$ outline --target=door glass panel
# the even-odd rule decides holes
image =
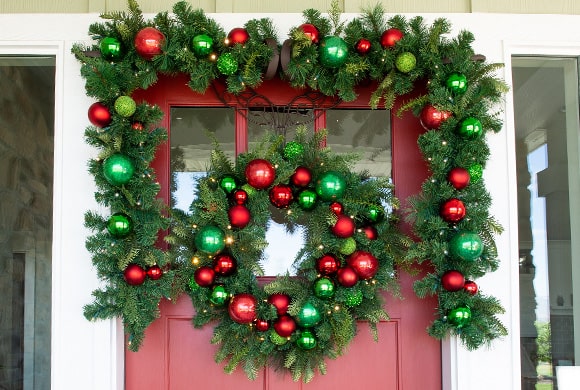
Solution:
[[[574,299],[574,293],[580,286],[580,208],[577,201],[580,197],[578,95],[578,64],[576,58],[518,57],[513,59],[513,74],[516,144],[519,224],[520,312],[522,371],[522,389],[557,389],[557,367],[576,365],[576,356],[580,350],[579,319],[580,309]]]
[[[0,389],[50,389],[51,321],[52,218],[54,131],[55,57],[0,57],[0,162],[0,270],[0,295],[4,299],[0,312]]]

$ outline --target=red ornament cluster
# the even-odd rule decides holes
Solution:
[[[126,283],[133,286],[137,286],[143,284],[147,277],[152,280],[157,280],[161,278],[163,273],[162,269],[158,265],[154,265],[150,267],[146,270],[138,264],[132,263],[125,268],[123,273],[123,277]]]
[[[420,114],[420,122],[423,127],[427,130],[432,130],[439,129],[442,123],[450,117],[452,113],[448,111],[438,109],[430,104],[426,104],[423,108]]]

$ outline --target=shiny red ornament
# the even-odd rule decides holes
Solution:
[[[215,279],[215,273],[214,269],[208,266],[203,266],[199,268],[194,272],[194,279],[197,284],[202,287],[209,287],[214,283]]]
[[[358,53],[362,55],[366,55],[369,52],[371,48],[371,43],[368,39],[360,38],[355,45],[355,49]]]
[[[465,279],[464,275],[460,272],[456,270],[449,270],[444,273],[441,278],[441,283],[443,288],[448,291],[453,292],[458,291],[464,288],[465,283]]]
[[[274,306],[276,307],[277,313],[279,315],[283,315],[287,313],[288,308],[290,304],[290,298],[288,295],[280,293],[276,293],[271,295],[268,297],[268,302]]]
[[[335,236],[342,238],[346,238],[351,237],[354,233],[356,227],[353,219],[345,215],[340,214],[338,217],[337,221],[334,226],[331,227],[331,230]]]
[[[91,123],[95,126],[101,128],[108,127],[112,120],[112,116],[107,106],[100,102],[95,102],[89,107],[88,112],[88,118]]]
[[[271,189],[269,193],[269,198],[271,203],[278,208],[284,208],[288,207],[293,200],[293,196],[291,187],[287,185],[282,184],[278,184]]]
[[[232,46],[236,44],[240,44],[243,45],[248,41],[249,37],[249,33],[244,28],[238,27],[239,28],[235,28],[230,31],[227,37],[228,42],[228,46]]]
[[[228,254],[218,254],[214,259],[213,264],[213,268],[216,273],[224,276],[228,276],[232,274],[236,271],[237,267],[237,263],[234,257]]]
[[[305,187],[309,185],[312,179],[312,175],[311,171],[307,168],[302,166],[298,166],[291,177],[291,180],[292,184],[298,187]]]
[[[147,275],[146,271],[140,266],[131,262],[126,268],[123,273],[124,279],[127,284],[134,286],[140,285],[144,282]]]
[[[246,203],[248,198],[248,195],[246,191],[241,189],[239,189],[234,191],[233,196],[234,202],[239,205],[242,205]]]
[[[474,281],[466,280],[464,284],[463,289],[471,295],[473,295],[477,294],[478,290],[478,286]]]
[[[135,49],[140,56],[146,60],[151,60],[153,57],[162,53],[162,47],[164,44],[166,39],[164,34],[158,30],[152,27],[145,27],[137,33],[135,37],[134,42]]]
[[[311,39],[312,43],[317,44],[319,41],[319,31],[315,26],[311,24],[306,23],[299,26],[299,27],[304,33],[306,35]]]
[[[157,280],[161,278],[163,274],[163,272],[159,266],[158,265],[154,265],[147,269],[146,273],[148,277],[152,280]]]
[[[452,198],[443,203],[440,208],[440,215],[446,222],[453,223],[461,221],[465,216],[466,211],[464,203],[460,200],[456,198]]]
[[[378,233],[375,227],[370,225],[366,225],[368,226],[364,226],[362,229],[364,233],[369,240],[376,240],[378,237]]]
[[[273,182],[275,178],[275,169],[272,164],[268,161],[264,159],[256,159],[249,162],[246,167],[245,172],[246,179],[249,185],[257,189],[264,189],[269,187]]]
[[[131,126],[132,129],[136,131],[141,131],[145,128],[144,127],[143,123],[139,122],[133,122]]]
[[[451,169],[448,174],[447,179],[452,186],[457,190],[461,190],[468,186],[470,182],[470,175],[468,170],[464,168],[460,167],[456,167]]]
[[[347,263],[356,273],[360,279],[365,280],[369,279],[376,275],[379,268],[379,263],[376,257],[369,252],[365,251],[356,251],[347,258]]]
[[[296,329],[296,323],[293,318],[288,315],[282,315],[275,321],[273,325],[274,329],[279,336],[284,337],[290,337]]]
[[[336,273],[339,268],[340,264],[339,260],[331,254],[326,254],[316,260],[316,268],[319,273],[323,275],[330,275]]]
[[[342,214],[343,210],[343,206],[341,203],[337,202],[334,202],[330,204],[330,208],[332,212],[336,215],[338,215]]]
[[[340,284],[345,287],[353,287],[358,282],[359,278],[357,274],[354,269],[349,266],[340,268],[337,272],[337,279]]]
[[[385,48],[393,48],[398,41],[403,38],[404,34],[401,30],[394,28],[392,28],[387,30],[381,35],[380,42],[382,47]]]
[[[232,227],[241,229],[247,226],[251,220],[251,215],[249,210],[243,205],[233,205],[228,211],[228,216],[230,223]]]
[[[442,123],[449,118],[452,114],[451,112],[443,110],[439,110],[432,105],[427,103],[423,108],[420,114],[420,122],[423,127],[428,130],[439,129]]]
[[[228,312],[231,319],[236,322],[242,324],[248,324],[253,322],[256,318],[257,300],[253,295],[246,293],[241,293],[235,295],[230,301],[228,308]]]
[[[255,322],[255,326],[257,331],[263,332],[267,331],[269,328],[269,323],[267,320],[261,319],[256,319]]]

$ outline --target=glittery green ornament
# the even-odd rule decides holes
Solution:
[[[327,299],[333,297],[335,292],[335,286],[332,280],[327,277],[321,277],[315,281],[314,286],[314,292],[316,296],[323,299]]]
[[[328,36],[323,38],[319,46],[319,58],[322,65],[327,68],[336,68],[342,66],[346,62],[348,55],[348,46],[342,38],[335,36]]]
[[[335,200],[341,198],[346,188],[346,184],[345,180],[341,174],[337,172],[333,171],[328,171],[319,177],[316,183],[316,192],[322,199],[327,201],[331,200]]]
[[[463,327],[471,321],[472,315],[471,311],[469,307],[457,307],[449,312],[447,318],[449,322],[459,328]]]
[[[242,189],[247,193],[248,197],[249,197],[253,196],[256,192],[256,189],[250,185],[246,183],[247,184],[242,185],[241,189]]]
[[[280,336],[279,334],[274,331],[271,331],[269,335],[269,338],[272,343],[279,346],[283,345],[287,343],[288,339],[285,337]]]
[[[316,307],[311,303],[307,302],[301,308],[296,319],[298,324],[302,327],[307,328],[313,327],[319,323],[321,319],[320,313]]]
[[[363,299],[363,294],[361,290],[357,288],[358,289],[348,289],[346,295],[345,301],[345,305],[349,307],[353,307],[357,306],[361,304]]]
[[[483,168],[481,164],[475,164],[471,165],[468,169],[469,174],[471,183],[475,183],[479,182],[482,178],[483,174]]]
[[[220,183],[220,187],[228,194],[229,194],[238,187],[234,178],[230,176],[226,176],[221,179]]]
[[[313,209],[316,204],[317,196],[317,195],[314,191],[306,189],[306,190],[301,191],[298,195],[298,202],[301,208],[305,210],[309,210]]]
[[[356,249],[356,242],[354,238],[352,237],[347,237],[342,243],[340,249],[339,249],[341,254],[348,255],[352,254]]]
[[[416,58],[414,54],[409,52],[403,52],[397,56],[395,61],[395,65],[398,70],[403,73],[409,73],[415,68],[416,64]]]
[[[484,247],[483,243],[479,235],[476,233],[465,231],[461,231],[453,236],[449,243],[449,251],[452,256],[462,260],[471,262],[477,259],[482,254]]]
[[[195,291],[201,288],[201,287],[196,281],[194,275],[192,275],[188,282],[188,285],[191,291]]]
[[[125,237],[131,233],[133,226],[131,218],[127,215],[119,212],[112,215],[108,220],[107,229],[112,236],[116,238],[121,238]]]
[[[222,285],[215,285],[212,290],[209,298],[211,302],[212,303],[217,306],[223,306],[226,302],[229,296],[224,286]]]
[[[217,67],[221,74],[228,76],[233,75],[237,71],[238,67],[238,62],[231,53],[224,53],[218,57],[217,62]]]
[[[284,148],[283,154],[286,159],[293,159],[301,155],[304,151],[304,146],[301,144],[295,141],[289,141]]]
[[[455,94],[459,94],[464,93],[467,89],[467,80],[465,75],[457,73],[453,73],[447,78],[446,83],[447,87],[451,92]]]
[[[125,117],[129,117],[135,113],[136,109],[136,102],[129,96],[119,96],[115,101],[114,106],[115,110],[120,116]]]
[[[112,185],[119,186],[127,183],[132,178],[134,171],[134,166],[130,158],[122,154],[113,154],[103,161],[103,174],[106,180]]]
[[[471,140],[479,138],[483,135],[483,130],[481,122],[477,118],[469,117],[462,121],[457,129],[457,134],[464,138]]]
[[[192,47],[194,54],[198,57],[206,57],[212,52],[213,48],[213,39],[209,36],[205,34],[201,34],[196,36],[192,40]]]
[[[309,350],[315,348],[317,344],[317,341],[314,335],[309,331],[303,331],[300,335],[296,341],[296,344],[301,348],[305,350]]]
[[[196,246],[199,250],[211,255],[214,255],[220,252],[225,246],[225,234],[218,226],[208,225],[203,227],[199,229],[195,236],[194,241]]]
[[[115,61],[120,59],[122,54],[122,47],[121,43],[117,38],[111,37],[106,37],[101,40],[100,44],[100,48],[101,56],[105,59],[109,61]]]

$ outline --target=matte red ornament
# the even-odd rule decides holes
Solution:
[[[306,23],[299,26],[299,27],[304,33],[306,35],[311,39],[312,43],[317,44],[319,41],[319,31],[314,25]]]
[[[243,205],[233,205],[228,211],[228,215],[231,226],[237,228],[241,229],[247,226],[251,220],[251,215],[249,210]]]
[[[362,229],[366,236],[369,240],[376,240],[378,237],[378,233],[375,227],[370,225],[366,225],[368,226],[364,226]]]
[[[131,262],[126,268],[123,273],[124,279],[129,285],[135,286],[143,284],[147,275],[146,271],[140,266]]]
[[[100,102],[95,102],[89,107],[88,112],[88,118],[91,123],[95,126],[101,128],[107,127],[111,123],[112,119],[112,115],[107,106]]]
[[[145,128],[144,127],[143,123],[139,122],[133,122],[131,126],[133,130],[140,131],[141,131]]]
[[[203,266],[199,268],[194,272],[194,279],[197,284],[202,287],[209,287],[214,283],[215,279],[215,273],[214,269],[208,266]]]
[[[291,181],[295,186],[300,187],[305,187],[309,185],[307,184],[310,184],[312,178],[312,174],[310,170],[307,168],[302,166],[298,166],[300,167],[297,167],[294,173],[291,177]]]
[[[145,27],[136,34],[134,41],[134,45],[137,52],[141,57],[147,60],[151,60],[154,56],[162,53],[162,47],[165,42],[165,35],[158,30],[152,27]]]
[[[270,202],[278,208],[284,208],[288,207],[293,200],[293,196],[291,187],[287,185],[283,184],[278,184],[271,189],[269,193]]]
[[[284,337],[290,337],[296,329],[296,323],[293,318],[288,315],[282,315],[275,321],[273,325],[274,329],[279,336]]]
[[[249,37],[249,33],[244,28],[238,27],[239,28],[235,28],[230,31],[227,37],[228,41],[228,46],[232,46],[236,44],[240,44],[243,45],[248,41]]]
[[[253,295],[246,293],[241,293],[235,295],[230,301],[228,308],[228,312],[232,320],[238,323],[243,324],[248,324],[253,322],[256,318],[257,300]]]
[[[464,275],[460,272],[456,270],[450,270],[445,272],[441,278],[441,283],[444,289],[448,291],[453,292],[458,291],[464,288],[465,283],[465,279]]]
[[[368,39],[360,38],[355,45],[355,49],[358,53],[362,55],[366,55],[369,52],[371,48],[371,43]]]
[[[232,274],[236,271],[237,267],[237,263],[234,257],[228,254],[220,254],[214,257],[213,267],[214,271],[219,274],[224,276],[228,276]]]
[[[376,257],[369,252],[365,251],[356,251],[347,258],[347,263],[356,273],[360,279],[365,280],[372,278],[377,272],[379,268],[379,263]]]
[[[337,279],[340,284],[345,287],[350,287],[354,286],[358,282],[359,278],[357,274],[354,269],[349,266],[340,268],[337,272]]]
[[[473,295],[477,294],[478,290],[478,286],[474,281],[466,280],[464,284],[463,289],[470,294]]]
[[[269,328],[269,323],[267,320],[261,319],[256,319],[255,322],[255,326],[257,331],[263,332],[267,331]]]
[[[468,170],[464,168],[460,167],[456,167],[451,169],[448,174],[447,179],[452,186],[457,190],[461,190],[468,186],[470,182],[470,175]]]
[[[392,28],[387,30],[381,35],[380,42],[382,47],[385,48],[393,48],[398,41],[403,38],[404,34],[401,30],[394,28]]]
[[[341,203],[337,202],[334,202],[330,204],[330,208],[332,212],[336,215],[338,215],[342,214],[343,210],[343,206]]]
[[[325,254],[317,260],[316,264],[316,268],[319,273],[323,275],[330,275],[336,273],[340,265],[339,261],[336,257],[331,254]]]
[[[248,184],[253,187],[257,189],[264,189],[270,186],[273,182],[275,178],[275,169],[270,162],[264,159],[255,159],[248,163],[245,170],[245,174]]]
[[[290,298],[288,295],[280,293],[276,293],[271,295],[268,297],[268,302],[274,306],[276,307],[277,313],[279,315],[283,315],[287,313],[288,308],[290,304]]]
[[[157,280],[161,278],[163,274],[163,272],[159,266],[158,265],[154,265],[147,269],[146,273],[148,277],[152,280]]]
[[[464,205],[462,201],[456,198],[451,198],[441,205],[440,211],[440,215],[446,222],[453,223],[461,221],[465,216],[466,210]]]
[[[452,114],[451,112],[443,110],[439,110],[431,104],[426,104],[423,108],[420,114],[420,121],[422,126],[427,130],[438,129],[444,121],[448,119]]]
[[[345,215],[339,215],[336,223],[331,229],[334,235],[341,238],[346,238],[351,237],[354,233],[356,227],[353,219]]]
[[[239,205],[242,205],[246,203],[248,198],[248,195],[246,191],[241,189],[239,189],[234,191],[233,196],[234,202]]]

